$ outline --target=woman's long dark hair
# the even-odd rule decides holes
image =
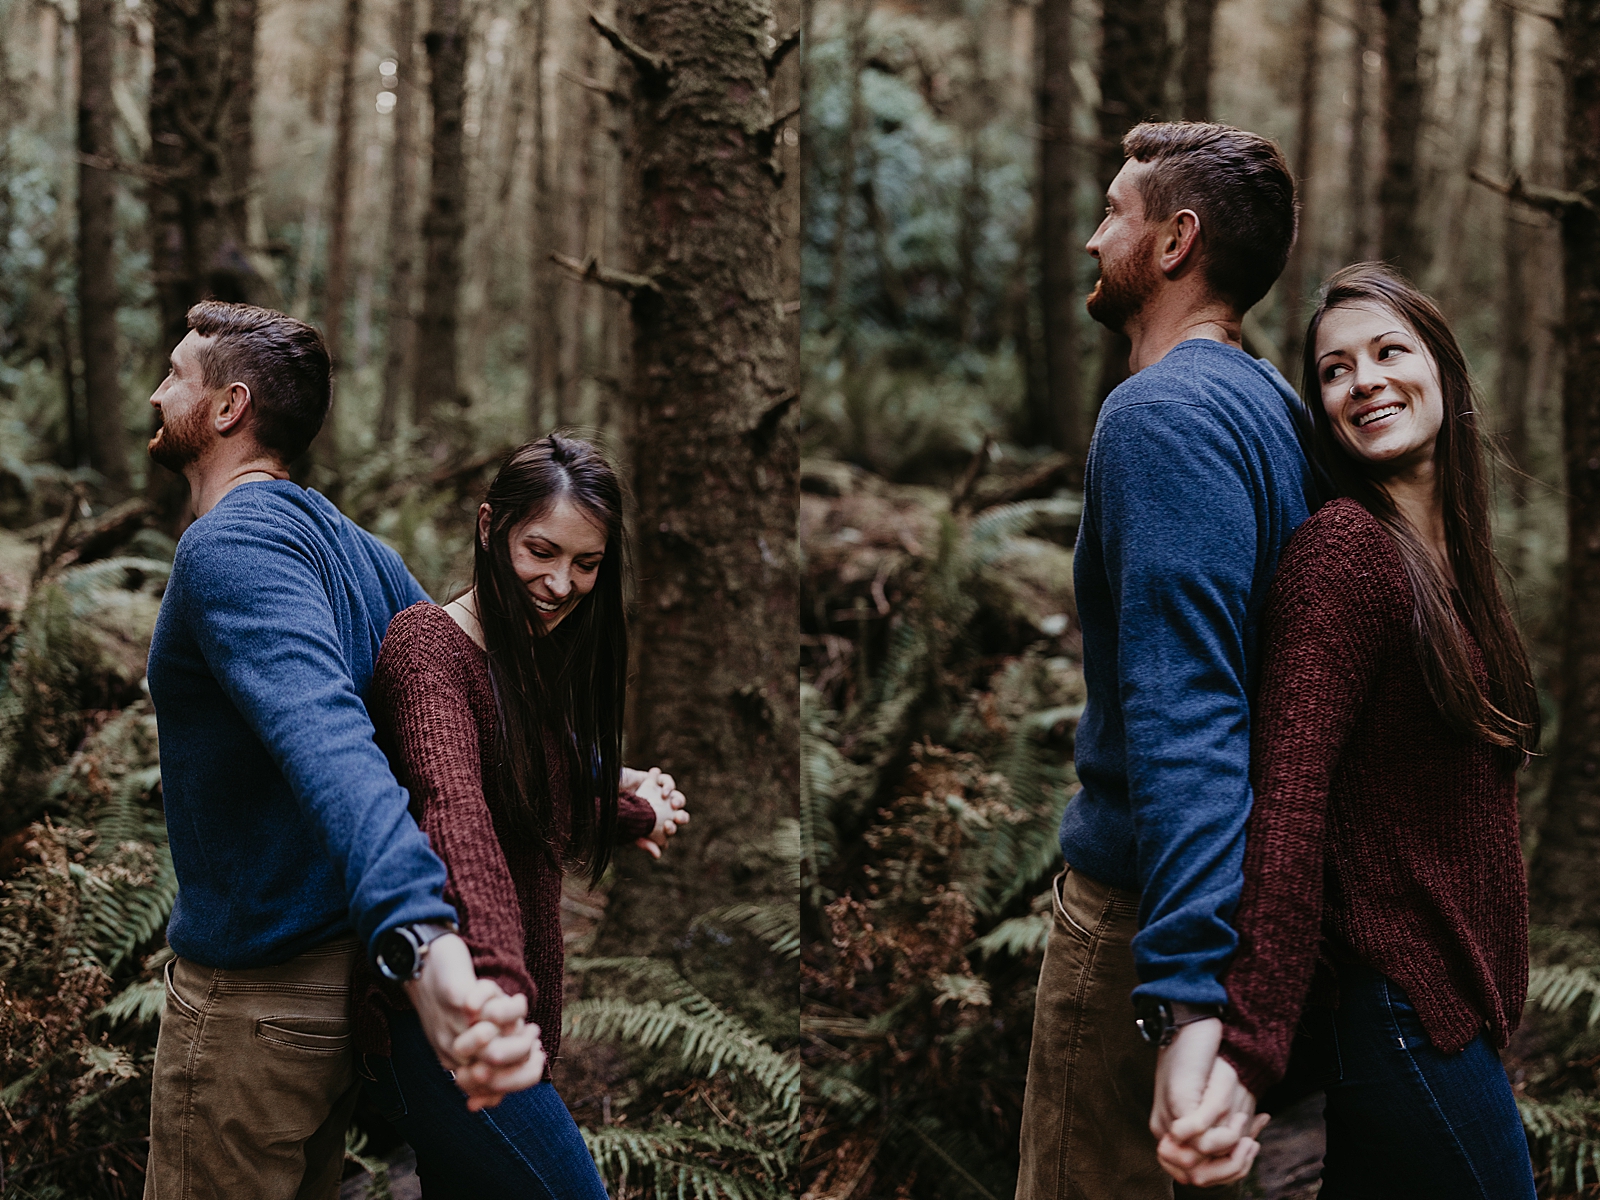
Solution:
[[[1361,263],[1339,270],[1326,281],[1304,341],[1303,387],[1313,422],[1312,450],[1339,495],[1355,498],[1382,524],[1397,548],[1415,598],[1414,630],[1420,662],[1430,694],[1451,725],[1497,746],[1535,752],[1541,731],[1538,698],[1523,644],[1501,592],[1489,521],[1489,483],[1470,374],[1459,344],[1434,302],[1383,263]],[[1319,325],[1329,310],[1366,303],[1388,310],[1412,329],[1437,364],[1445,417],[1435,444],[1434,463],[1449,556],[1465,615],[1485,659],[1488,679],[1487,694],[1475,678],[1447,575],[1380,485],[1338,442],[1322,402],[1316,347]]]
[[[615,836],[628,651],[623,585],[627,556],[621,487],[613,469],[590,443],[553,433],[514,450],[501,467],[484,498],[490,509],[488,539],[476,537],[473,579],[498,712],[501,775],[511,799],[516,821],[557,856],[550,783],[552,752],[566,756],[571,798],[571,833],[564,858],[585,866],[592,882],[598,882],[607,868]],[[604,530],[606,543],[594,586],[548,634],[511,562],[511,533],[528,519],[546,516],[561,500],[569,503]]]

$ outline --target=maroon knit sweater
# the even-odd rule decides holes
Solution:
[[[1264,666],[1254,719],[1252,779],[1255,799],[1248,827],[1236,955],[1224,979],[1230,1001],[1222,1053],[1257,1097],[1284,1075],[1299,1016],[1307,1003],[1337,1003],[1331,975],[1317,963],[1359,960],[1403,986],[1436,1048],[1456,1053],[1485,1028],[1496,1047],[1506,1045],[1520,1018],[1527,987],[1527,894],[1519,841],[1514,755],[1453,731],[1429,696],[1413,640],[1414,599],[1396,548],[1373,515],[1348,498],[1329,503],[1304,524],[1285,550],[1262,623]],[[1481,652],[1468,644],[1480,681],[1485,678]]]
[[[561,873],[534,838],[517,831],[492,765],[497,759],[497,720],[487,656],[441,607],[421,602],[395,615],[383,640],[370,691],[369,706],[379,742],[411,800],[411,812],[448,869],[445,899],[455,907],[479,977],[493,979],[506,993],[527,995],[530,1020],[539,1025],[546,1054],[554,1061],[560,1045],[564,954],[560,919]],[[380,1006],[407,1007],[401,989],[368,987],[357,1039],[362,1050],[387,1054],[389,1037]],[[564,851],[570,832],[570,795],[564,755],[552,754],[550,786],[557,848]],[[621,844],[649,834],[655,825],[654,809],[634,794],[624,794],[619,801],[617,840]]]

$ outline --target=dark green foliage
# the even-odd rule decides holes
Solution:
[[[803,1026],[811,1134],[801,1177],[811,1191],[922,1196],[1009,1197],[1014,1189],[1016,1141],[1042,938],[1036,907],[1059,860],[1055,831],[1071,783],[1069,731],[1079,710],[1082,677],[1061,643],[996,621],[1003,597],[991,587],[990,568],[1036,525],[1077,511],[1071,500],[1000,506],[971,518],[941,517],[939,542],[900,584],[901,600],[876,646],[862,639],[852,649],[867,664],[866,682],[804,690],[805,728],[802,750],[803,914]],[[1015,640],[997,645],[997,628]]]
[[[1518,1081],[1517,1103],[1534,1152],[1536,1168],[1556,1194],[1590,1194],[1600,1182],[1600,944],[1588,935],[1536,925],[1530,932],[1529,1006],[1523,1019],[1528,1027],[1512,1047],[1511,1075]],[[1540,1048],[1538,1054],[1516,1062],[1518,1047],[1530,1043]]]

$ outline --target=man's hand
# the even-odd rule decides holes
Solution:
[[[453,933],[434,939],[428,946],[420,976],[404,985],[424,1031],[445,1069],[454,1073],[473,1110],[497,1104],[506,1094],[533,1085],[543,1072],[544,1058],[536,1027],[524,1024],[528,1006],[525,996],[508,996],[491,980],[477,979],[466,942]],[[471,1063],[486,1069],[464,1070]]]
[[[649,836],[636,839],[635,844],[655,858],[659,858],[668,839],[676,833],[678,827],[690,820],[683,793],[677,789],[673,777],[664,773],[658,768],[653,768],[648,772],[639,772],[624,768],[622,774],[623,790],[632,790],[651,805],[656,815],[656,825]]]
[[[1233,1182],[1246,1176],[1260,1148],[1255,1138],[1268,1119],[1254,1114],[1255,1098],[1240,1082],[1231,1064],[1218,1056],[1222,1037],[1222,1022],[1213,1017],[1179,1027],[1172,1042],[1159,1053],[1150,1128],[1159,1140],[1158,1157],[1166,1171],[1180,1182],[1203,1187]]]

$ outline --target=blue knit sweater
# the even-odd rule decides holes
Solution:
[[[182,535],[148,657],[148,679],[157,714],[165,811],[179,891],[167,934],[175,953],[206,966],[233,969],[277,964],[352,929],[369,948],[377,933],[401,923],[456,918],[442,897],[446,870],[407,811],[408,799],[378,748],[363,699],[391,616],[427,597],[396,554],[348,520],[325,498],[285,480],[238,485]]]
[[[1217,341],[1189,340],[1119,386],[1102,406],[1089,452],[1074,569],[1076,597],[1083,635],[1087,701],[1076,739],[1076,767],[1083,786],[1063,816],[1060,838],[1066,862],[1093,880],[1140,893],[1140,930],[1133,942],[1141,993],[1194,1003],[1224,1003],[1226,994],[1218,980],[1236,945],[1231,919],[1241,891],[1244,833],[1250,809],[1250,706],[1260,660],[1256,629],[1281,550],[1307,513],[1312,484],[1291,411],[1303,411],[1294,393],[1273,366]]]

